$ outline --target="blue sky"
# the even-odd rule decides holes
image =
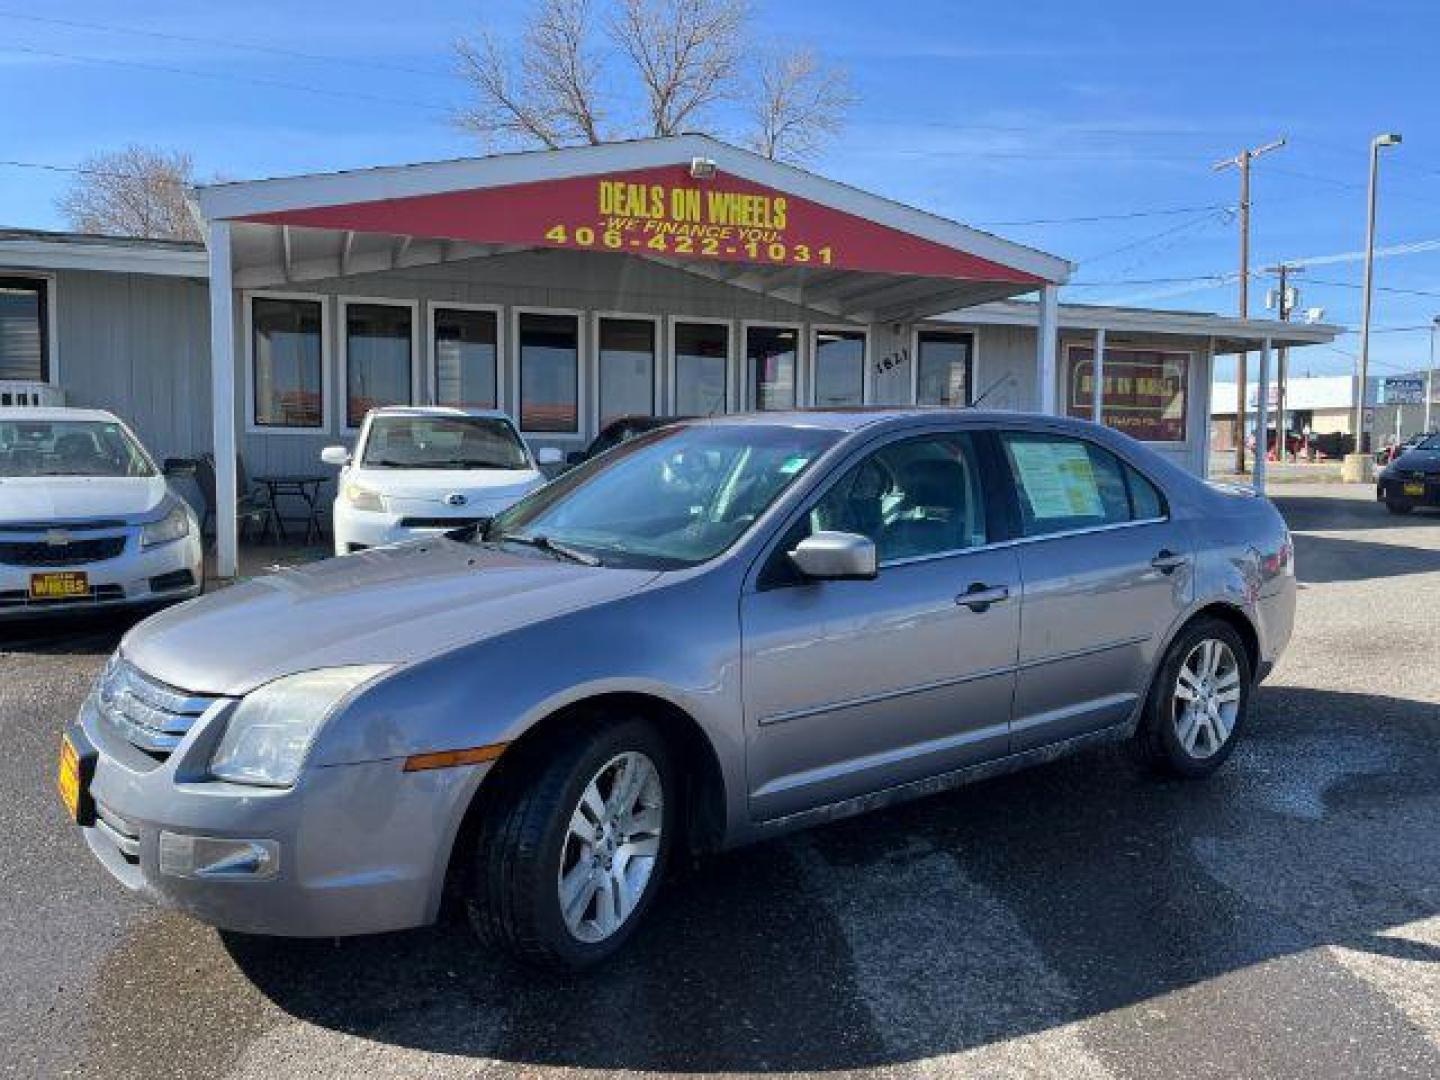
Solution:
[[[1377,131],[1399,130],[1406,142],[1383,157],[1380,246],[1440,239],[1440,94],[1435,79],[1440,6],[1431,0],[1321,1],[1302,4],[1099,2],[960,3],[935,0],[758,0],[757,38],[810,45],[849,68],[859,101],[844,132],[812,166],[822,173],[1063,255],[1080,265],[1066,298],[1228,312],[1235,308],[1237,177],[1210,169],[1215,160],[1284,134],[1290,145],[1255,164],[1253,264],[1357,252],[1363,245],[1367,142]],[[515,29],[526,0],[384,4],[370,0],[206,4],[151,0],[142,5],[84,2],[24,6],[0,0],[0,159],[65,166],[131,140],[190,150],[201,172],[241,178],[459,156],[478,149],[449,119],[465,88],[453,73],[449,43],[484,20],[503,36]],[[1440,248],[1378,260],[1373,362],[1379,374],[1423,366],[1429,342],[1424,327],[1440,310]],[[0,224],[63,228],[52,202],[70,180],[66,173],[0,165]],[[1322,306],[1328,321],[1358,325],[1361,263],[1354,259],[1312,265],[1302,277],[1302,306]],[[1298,371],[1349,373],[1357,338],[1297,356]],[[1252,314],[1263,304],[1266,282],[1252,282]],[[1019,223],[1155,212],[1155,216]]]

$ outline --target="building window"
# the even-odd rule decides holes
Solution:
[[[746,357],[751,399],[755,408],[760,411],[791,409],[796,405],[796,385],[795,380],[798,345],[798,332],[792,328],[755,326],[746,329]]]
[[[539,313],[521,313],[518,318],[520,405],[522,431],[540,433],[578,433],[578,386],[579,324],[577,316]]]
[[[598,387],[599,420],[601,429],[614,420],[628,415],[652,415],[655,410],[654,398],[656,333],[654,322],[646,319],[600,318],[598,330]]]
[[[706,416],[725,412],[728,408],[728,362],[730,350],[729,326],[720,324],[677,322],[674,328],[675,382],[675,412],[680,415]]]
[[[251,309],[252,336],[253,422],[256,427],[319,428],[323,426],[323,317],[321,301],[255,297]]]
[[[814,342],[814,402],[820,407],[855,406],[863,404],[864,394],[866,351],[866,334],[859,330],[816,330]]]
[[[48,382],[50,375],[47,281],[39,279],[0,277],[0,379],[42,382]]]
[[[446,406],[480,408],[495,408],[497,404],[498,317],[495,311],[436,307],[433,313],[433,340],[437,403]]]
[[[350,303],[345,306],[346,422],[349,427],[358,427],[369,410],[377,407],[412,404],[413,367],[412,349],[414,312],[410,306],[369,303]]]
[[[1190,353],[1151,349],[1106,347],[1101,404],[1104,424],[1144,442],[1185,442],[1187,435],[1188,385]],[[1067,415],[1089,420],[1093,415],[1094,389],[1094,347],[1073,345],[1066,350]]]
[[[917,373],[916,404],[957,408],[967,406],[971,399],[971,389],[973,342],[971,335],[921,329],[917,335],[916,369]]]

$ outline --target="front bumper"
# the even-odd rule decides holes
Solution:
[[[199,595],[203,587],[203,552],[200,537],[194,533],[150,549],[140,549],[138,534],[127,535],[124,550],[117,556],[90,563],[54,565],[24,565],[0,564],[0,620],[44,613],[176,602]],[[90,591],[87,596],[58,600],[32,600],[29,595],[31,575],[52,571],[86,573]]]
[[[86,794],[95,810],[95,821],[80,828],[93,854],[125,888],[152,902],[179,910],[215,927],[248,933],[298,937],[355,935],[404,929],[432,923],[438,911],[450,853],[461,818],[489,765],[406,773],[398,759],[306,769],[293,789],[268,789],[207,779],[206,765],[234,701],[219,698],[193,726],[170,756],[160,761],[131,744],[100,714],[91,698],[67,733],[80,752],[93,755],[93,770]],[[265,875],[203,878],[162,870],[162,832],[172,852],[178,836],[257,841],[275,856]]]
[[[333,514],[335,549],[336,555],[346,555],[363,549],[430,537],[480,522],[488,522],[493,512],[468,507],[465,513],[445,514],[423,517],[382,512],[358,511],[342,505],[342,500],[337,500]]]
[[[1402,474],[1398,476],[1382,476],[1377,481],[1377,501],[1384,502],[1394,501],[1417,506],[1440,507],[1440,475],[1409,476]],[[1422,490],[1418,493],[1414,492],[1414,485],[1419,485]],[[1411,487],[1410,491],[1406,490],[1407,485]]]

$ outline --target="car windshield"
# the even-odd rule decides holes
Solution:
[[[482,539],[499,544],[508,538],[592,557],[607,565],[672,570],[702,563],[728,548],[840,436],[839,432],[809,428],[740,424],[669,427],[634,438],[607,455],[562,476],[494,519]]]
[[[401,415],[374,417],[371,421],[360,465],[369,468],[436,469],[527,469],[531,467],[528,454],[513,426],[506,419],[495,417]]]
[[[1435,435],[1431,435],[1420,440],[1412,449],[1433,450],[1440,450],[1440,434]]]
[[[145,452],[120,423],[112,421],[0,419],[0,477],[149,477],[155,475],[155,467]]]

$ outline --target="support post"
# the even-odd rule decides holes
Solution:
[[[1201,437],[1201,457],[1199,475],[1203,478],[1208,478],[1210,474],[1213,405],[1207,404],[1202,419],[1204,426]],[[1205,354],[1205,364],[1202,385],[1208,388],[1213,386],[1215,347],[1215,338],[1212,336],[1207,339]],[[1207,402],[1211,395],[1207,392]]]
[[[236,576],[238,569],[237,476],[237,449],[235,411],[235,382],[231,228],[229,221],[211,221],[208,232],[212,402],[212,439],[215,461],[215,490],[216,576],[223,579]]]
[[[1253,480],[1254,490],[1257,495],[1264,496],[1268,461],[1269,385],[1272,346],[1270,337],[1266,337],[1262,344],[1258,377],[1256,420],[1257,443],[1253,460]]]
[[[1106,329],[1102,327],[1095,330],[1094,347],[1092,411],[1092,421],[1098,425],[1103,424],[1104,363],[1106,346]]]
[[[1056,414],[1057,353],[1058,349],[1058,287],[1053,284],[1047,284],[1040,289],[1037,331],[1037,372],[1039,413],[1050,415]]]

